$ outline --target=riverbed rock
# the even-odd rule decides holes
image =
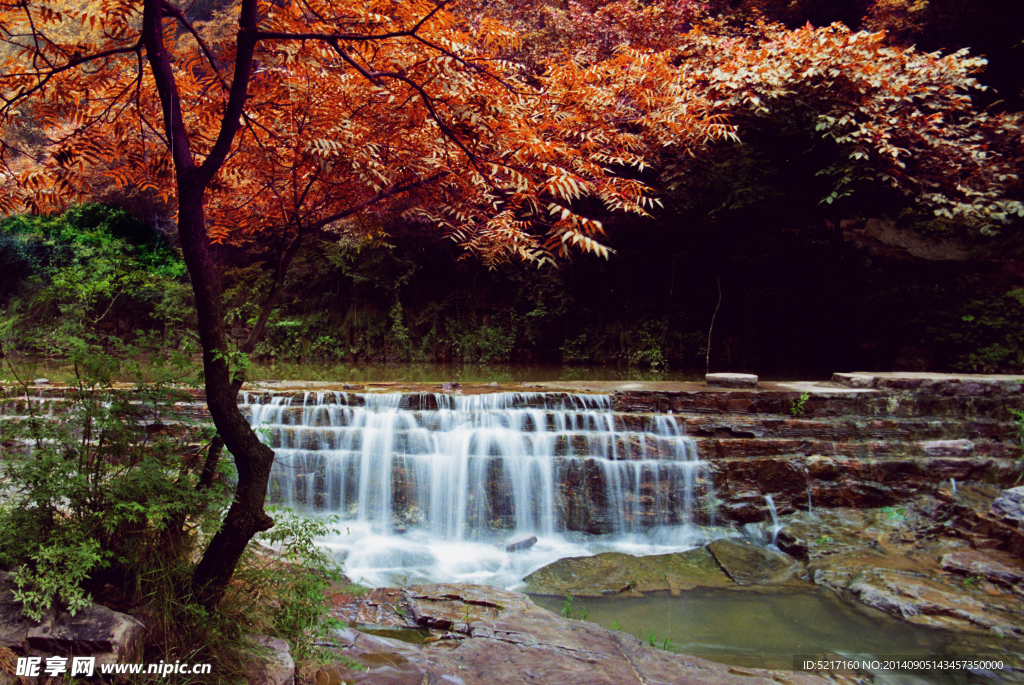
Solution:
[[[788,527],[783,527],[778,532],[776,538],[776,546],[784,553],[800,561],[807,561],[809,557],[808,545],[807,541],[799,537],[797,533]]]
[[[922,496],[905,506],[868,510],[821,510],[812,517],[803,513],[789,518],[786,526],[808,542],[808,576],[814,583],[863,604],[917,624],[977,635],[997,634],[1019,639],[1024,633],[1019,616],[1024,612],[1024,604],[1018,590],[1024,577],[1024,565],[1013,555],[1005,551],[972,549],[976,541],[990,539],[972,530],[962,530],[965,521],[972,523],[975,506],[987,511],[993,497],[982,496],[986,489],[968,485],[961,488],[954,502],[949,492],[939,493],[942,497]]]
[[[750,388],[756,387],[758,383],[758,376],[751,374],[727,373],[710,373],[705,376],[705,381],[708,386],[717,387]]]
[[[703,547],[680,553],[637,557],[622,553],[604,553],[588,557],[565,558],[548,565],[526,577],[526,593],[560,596],[574,595],[579,597],[666,591],[676,593],[698,587],[726,587],[733,583],[721,569],[707,549]]]
[[[790,579],[798,573],[799,567],[795,560],[787,555],[755,545],[747,540],[724,538],[710,543],[707,548],[724,572],[735,582],[740,585],[750,585],[777,582]]]
[[[346,656],[369,667],[364,671],[349,670],[340,662],[318,673],[316,682],[328,685],[335,682],[364,683],[375,685],[522,685],[526,683],[553,684],[620,685],[639,682],[648,685],[673,685],[705,683],[709,685],[809,685],[829,682],[811,674],[733,667],[648,647],[635,637],[589,623],[562,618],[540,608],[522,594],[493,589],[446,585],[411,587],[405,591],[420,623],[441,626],[458,616],[471,617],[456,630],[434,635],[426,645],[415,645],[369,635],[350,628],[339,636],[338,645]]]
[[[516,552],[525,550],[533,546],[537,543],[538,539],[535,535],[527,534],[523,534],[514,537],[507,542],[506,547],[506,552]]]

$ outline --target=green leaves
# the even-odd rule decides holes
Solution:
[[[192,529],[205,525],[206,517],[222,506],[227,495],[223,484],[197,491],[201,432],[193,429],[187,417],[175,412],[175,402],[190,399],[186,393],[158,383],[141,386],[134,391],[114,391],[106,379],[120,370],[115,360],[80,340],[70,342],[80,375],[78,385],[63,399],[48,400],[46,407],[30,402],[25,415],[4,421],[4,438],[12,446],[4,457],[5,503],[0,509],[0,529],[22,531],[0,541],[0,566],[13,567],[25,613],[38,621],[52,605],[74,612],[88,605],[90,588],[104,585],[107,573],[129,590],[141,586],[154,557],[165,563],[183,549],[168,541],[182,536],[185,523]]]
[[[31,557],[32,563],[22,565],[13,576],[18,589],[13,591],[15,600],[23,602],[23,613],[40,623],[51,606],[58,605],[65,607],[72,616],[91,605],[91,598],[81,586],[82,581],[97,567],[102,565],[104,555],[100,551],[99,541],[90,539],[67,543],[60,540],[41,547]]]

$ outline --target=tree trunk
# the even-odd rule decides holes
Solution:
[[[199,336],[202,349],[207,403],[217,431],[234,458],[238,479],[234,500],[220,528],[211,541],[194,572],[191,585],[193,596],[207,608],[219,604],[240,558],[252,536],[273,526],[273,520],[262,510],[274,455],[270,447],[261,443],[238,408],[230,370],[230,351],[223,323],[221,286],[208,248],[203,201],[206,189],[225,161],[241,122],[256,40],[257,0],[241,0],[235,66],[220,132],[202,164],[197,166],[182,115],[182,105],[171,59],[164,44],[164,20],[166,5],[160,0],[144,0],[141,37],[160,98],[167,138],[174,165],[178,204],[178,228],[183,254],[195,294]]]

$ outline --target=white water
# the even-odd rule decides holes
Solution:
[[[764,497],[770,513],[772,521],[770,546],[777,549],[777,542],[778,534],[782,527],[779,520],[775,503],[771,494],[766,494]]]
[[[328,392],[260,403],[260,397],[241,397],[253,425],[276,452],[268,499],[308,514],[337,514],[342,520],[339,534],[321,542],[333,550],[348,576],[374,586],[426,582],[470,582],[514,588],[527,573],[559,558],[609,551],[649,554],[689,549],[708,539],[707,531],[694,523],[714,523],[707,463],[698,459],[694,442],[683,434],[673,416],[626,416],[613,413],[610,396],[551,393],[502,393],[466,396]],[[506,553],[506,540],[522,533],[537,535],[539,543],[522,552]]]
[[[813,517],[814,514],[812,496],[812,487],[811,483],[809,470],[805,467],[804,469],[806,478],[806,486],[808,506],[808,514]]]

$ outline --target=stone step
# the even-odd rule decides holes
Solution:
[[[440,409],[466,408],[473,410],[542,408],[540,409],[594,409],[608,406],[610,401],[607,395],[560,392],[519,392],[487,393],[468,395],[454,395],[442,392],[402,392],[396,408],[415,411],[432,411]],[[337,406],[360,407],[371,405],[393,393],[373,393],[338,391],[321,391],[281,390],[283,391],[240,392],[238,398],[240,404],[268,405],[277,402],[295,408],[313,408],[319,406]]]
[[[818,455],[855,459],[881,459],[919,457],[959,457],[982,456],[1004,459],[1019,457],[1020,447],[1011,442],[994,439],[976,439],[896,441],[885,440],[835,441],[810,439],[754,438],[695,438],[697,452],[702,460],[745,459],[784,455],[808,457]]]
[[[521,434],[521,440],[525,450],[533,454],[559,457],[598,458],[616,460],[650,460],[695,461],[699,458],[693,441],[680,437],[667,437],[637,433],[575,433]],[[368,434],[359,428],[307,428],[286,426],[261,429],[270,445],[276,449],[312,451],[318,450],[360,452],[367,446]],[[421,455],[433,449],[444,449],[443,439],[435,440],[436,435],[423,431],[396,431],[389,434],[387,439],[392,452],[399,455]],[[469,447],[475,451],[484,451],[483,456],[498,456],[499,442],[489,442],[487,435],[475,438]]]
[[[888,388],[870,389],[851,389],[823,384],[806,384],[809,390],[744,390],[655,392],[651,391],[623,391],[615,394],[613,404],[615,409],[622,412],[733,415],[774,415],[784,417],[825,418],[908,418],[912,417],[961,418],[984,417],[1000,420],[1012,420],[1009,408],[1024,409],[1024,392],[1012,392],[1012,387],[982,385],[976,386],[941,385],[949,395],[927,389],[896,391]],[[963,394],[952,392],[957,387]]]
[[[974,419],[910,417],[853,418],[849,417],[782,417],[774,415],[707,415],[697,414],[665,415],[630,413],[525,410],[507,418],[507,426],[531,433],[539,428],[547,432],[574,431],[665,434],[681,433],[696,438],[748,438],[809,439],[839,442],[885,440],[897,442],[960,439],[1012,440],[1016,429],[1012,422],[989,419]],[[350,424],[352,412],[336,407],[284,407],[268,412],[267,428],[304,427],[312,428],[342,427]],[[439,429],[443,420],[439,412],[412,412],[417,426],[429,429]],[[243,412],[251,416],[248,408]]]
[[[967,438],[1004,439],[1014,431],[1013,423],[988,419],[940,419],[916,417],[902,418],[852,418],[782,417],[767,415],[729,415],[713,416],[690,414],[676,417],[676,421],[687,435],[696,438],[806,438],[844,442],[878,440],[938,440],[952,438]]]
[[[777,454],[767,457],[718,459],[708,462],[719,504],[718,510],[724,519],[740,523],[766,520],[769,516],[765,493],[771,493],[779,515],[808,509],[808,493],[812,507],[878,507],[891,506],[924,493],[941,494],[942,489],[951,490],[951,478],[960,483],[980,480],[1012,484],[1017,474],[1017,465],[1012,461],[987,455],[890,457],[861,459]]]

